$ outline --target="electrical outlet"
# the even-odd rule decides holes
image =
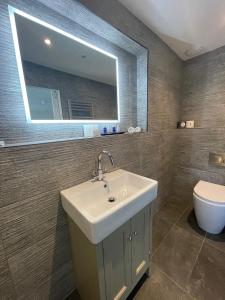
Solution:
[[[189,120],[191,121],[186,121],[186,128],[194,128],[194,120]]]

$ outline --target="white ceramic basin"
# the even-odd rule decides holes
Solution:
[[[99,181],[93,182],[89,181],[65,190],[61,191],[61,196],[63,208],[70,217],[79,227],[89,240],[94,244],[101,242],[101,241],[152,201],[157,197],[157,181],[131,173],[121,169],[120,169],[105,175],[105,179],[108,184],[108,188],[104,187],[105,183],[104,181]],[[109,197],[114,197],[116,201],[112,202],[108,201]]]

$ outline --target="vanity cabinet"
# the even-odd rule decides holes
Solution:
[[[92,244],[80,230],[74,222],[69,217],[69,225],[72,250],[72,254],[74,269],[76,286],[81,296],[82,300],[119,300],[126,299],[134,287],[143,275],[149,271],[149,258],[151,241],[151,213],[150,204],[112,233],[100,243],[96,245]]]

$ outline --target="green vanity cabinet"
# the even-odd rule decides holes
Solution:
[[[131,219],[132,244],[132,282],[136,282],[141,278],[144,273],[149,267],[150,242],[150,212],[149,205],[148,207],[144,209]]]
[[[131,285],[131,255],[132,251],[131,242],[130,220],[114,232],[102,242],[104,263],[105,283],[106,299],[122,299],[128,295],[129,289]]]
[[[119,300],[126,299],[143,274],[149,272],[149,261],[151,230],[151,211],[149,205],[139,212],[133,217],[107,237],[100,243],[96,245],[91,244],[90,242],[70,218],[69,224],[72,249],[72,253],[75,275],[75,282],[78,290],[81,296],[82,300]]]

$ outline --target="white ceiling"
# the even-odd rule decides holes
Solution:
[[[224,45],[225,45],[225,0],[118,0],[126,7],[138,18],[157,34],[167,45],[177,53],[179,57],[185,60],[203,53],[208,52]]]
[[[16,22],[19,42],[22,59],[44,66],[64,72],[86,78],[112,85],[116,85],[116,60],[93,49],[75,41],[59,33],[41,25],[19,15],[16,15]],[[51,47],[49,47],[43,42],[46,38],[50,39],[52,43]]]

